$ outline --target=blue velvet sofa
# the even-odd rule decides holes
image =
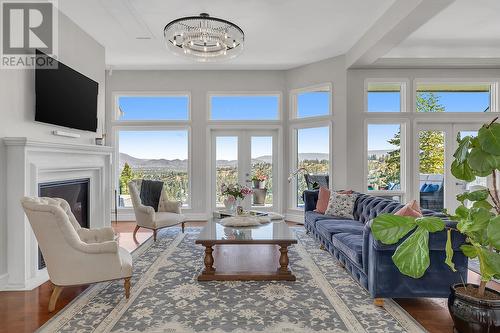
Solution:
[[[370,227],[373,218],[382,213],[392,213],[400,209],[403,205],[395,201],[365,194],[359,194],[356,200],[353,213],[354,220],[321,214],[314,212],[318,197],[318,190],[306,190],[303,195],[305,206],[305,227],[308,233],[318,240],[345,268],[362,286],[368,290],[373,298],[405,298],[428,297],[448,297],[450,292],[449,285],[467,280],[467,270],[468,260],[459,249],[460,245],[464,243],[465,238],[457,232],[452,233],[452,246],[455,251],[453,259],[457,272],[453,273],[444,262],[445,258],[446,231],[430,234],[429,240],[430,256],[430,266],[424,276],[418,280],[401,274],[392,261],[392,256],[396,248],[403,240],[394,245],[385,245],[374,239]],[[423,216],[436,216],[442,218],[448,226],[453,226],[457,223],[448,220],[446,215],[429,210],[422,210]]]

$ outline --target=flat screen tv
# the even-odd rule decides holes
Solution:
[[[41,122],[77,129],[96,132],[97,128],[97,109],[98,83],[60,62],[54,60],[57,64],[57,68],[51,68],[35,67],[35,91],[36,95],[35,120]],[[48,56],[37,50],[37,56],[49,57]]]

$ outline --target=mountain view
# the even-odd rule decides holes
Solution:
[[[120,169],[123,169],[126,162],[132,169],[163,169],[173,171],[187,170],[187,160],[173,159],[174,160],[160,159],[142,159],[134,157],[124,153],[120,153]],[[320,153],[305,153],[303,154],[299,154],[299,161],[310,160],[317,160],[319,161],[328,159],[328,154]],[[217,160],[217,167],[237,167],[237,160]],[[252,159],[252,163],[272,163],[272,156],[268,155],[265,155]]]

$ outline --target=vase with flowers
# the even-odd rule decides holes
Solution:
[[[245,197],[253,193],[253,191],[249,187],[238,184],[228,184],[222,183],[220,190],[222,196],[225,196],[224,203],[226,209],[232,212],[236,209],[239,211],[242,211],[241,202]],[[241,209],[237,209],[239,206]]]

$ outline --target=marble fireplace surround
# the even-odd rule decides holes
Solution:
[[[38,244],[20,204],[20,198],[24,196],[37,196],[39,184],[48,182],[63,181],[86,178],[90,178],[89,195],[89,220],[90,228],[96,228],[110,226],[111,198],[111,179],[112,148],[106,146],[45,142],[23,137],[11,137],[2,139],[6,147],[7,165],[6,199],[7,235],[7,275],[0,290],[30,290],[47,281],[48,277],[47,269],[38,270]]]

